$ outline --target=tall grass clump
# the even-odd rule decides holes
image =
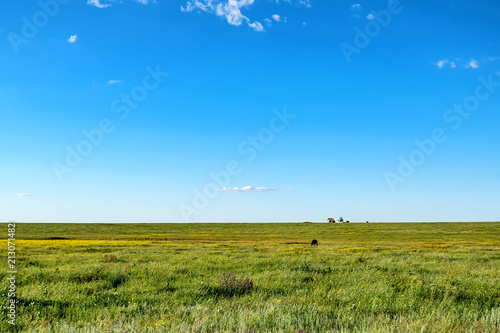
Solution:
[[[254,288],[253,280],[247,277],[242,276],[238,279],[235,274],[231,272],[228,274],[224,273],[217,277],[218,284],[215,286],[206,286],[202,288],[204,292],[207,296],[224,297],[230,297],[242,295],[250,291]]]

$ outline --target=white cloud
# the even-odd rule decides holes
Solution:
[[[458,67],[458,66],[470,69],[470,68],[474,69],[479,68],[479,61],[473,58],[469,62],[464,64],[463,60],[460,58],[454,58],[453,60],[445,59],[439,60],[434,64],[441,69],[447,65],[450,67],[448,68],[454,69]],[[485,61],[487,60],[482,60]]]
[[[110,80],[107,82],[108,84],[109,85],[119,84],[123,82],[122,80]]]
[[[19,192],[18,196],[23,197],[29,197],[34,196],[32,194],[20,193]]]
[[[123,2],[120,0],[87,0],[87,4],[90,5],[100,8],[106,8],[111,6],[116,3],[120,4]],[[156,0],[135,0],[135,2],[145,5],[152,3],[156,3]]]
[[[263,25],[257,20],[252,19],[243,14],[242,11],[246,10],[254,4],[255,0],[189,0],[184,3],[186,4],[180,6],[181,12],[191,12],[195,10],[199,10],[203,12],[214,14],[225,19],[230,25],[239,26],[245,23],[250,27],[256,31],[265,31]],[[300,5],[310,7],[309,0],[283,0],[283,2],[296,5]],[[286,17],[282,17],[277,14],[272,15],[272,19],[277,22],[287,22]],[[266,26],[272,26],[272,20],[267,18],[262,20]],[[276,0],[276,4],[280,4],[280,0]]]
[[[445,64],[449,62],[447,59],[442,59],[444,60],[440,60],[435,64],[440,68],[442,68]]]
[[[255,30],[255,31],[259,31],[260,32],[264,31],[264,28],[261,23],[257,22],[253,22],[255,23],[248,23],[248,27],[249,26]]]
[[[310,3],[310,0],[284,0],[281,2],[287,3],[291,5],[308,7],[308,8],[312,7]],[[279,4],[280,2],[280,0],[276,0],[276,4]]]
[[[369,14],[368,14],[366,18],[369,20],[374,20],[375,18],[373,14],[371,13]]]
[[[92,5],[99,8],[106,8],[112,6],[112,4],[117,3],[122,3],[122,1],[120,0],[87,0],[87,5]],[[156,3],[156,0],[134,0],[138,3],[145,5],[152,3]]]
[[[109,7],[112,5],[110,4],[102,4],[100,1],[102,0],[88,0],[87,3],[88,5],[92,5],[99,8],[104,8]]]
[[[277,22],[280,22],[287,23],[287,19],[288,18],[284,17],[279,16],[281,15],[275,14],[273,16],[272,14],[272,19]],[[271,20],[267,19],[265,20],[269,20],[269,21]]]
[[[71,35],[67,41],[70,43],[72,43],[76,42],[76,41],[78,38],[78,36],[76,35]]]
[[[235,187],[233,188],[225,187],[221,189],[217,189],[216,191],[221,192],[243,193],[258,192],[265,192],[274,191],[277,189],[266,187],[261,187],[245,186],[243,187]]]
[[[214,1],[210,0],[195,0],[194,2],[188,1],[187,0],[186,7],[181,6],[181,11],[185,12],[189,12],[194,10],[195,9],[199,9],[205,12],[213,11],[215,7],[212,3]]]
[[[295,191],[295,189],[285,189],[285,191]]]
[[[185,7],[181,5],[180,8],[182,12],[190,12],[195,8],[191,2],[187,2]]]
[[[351,7],[350,7],[352,11],[357,11],[361,10],[362,7],[361,6],[359,3],[354,3],[356,4],[351,5]]]
[[[468,68],[472,68],[475,69],[479,67],[479,64],[477,60],[473,59],[464,67]]]
[[[228,0],[226,4],[219,3],[216,8],[216,15],[225,17],[227,21],[230,25],[234,25],[237,26],[241,25],[243,21],[251,21],[247,17],[242,14],[240,9],[244,7],[248,7],[253,4],[254,0]],[[211,4],[212,0],[205,0]],[[250,23],[249,26],[254,27]],[[260,30],[253,28],[258,31]]]

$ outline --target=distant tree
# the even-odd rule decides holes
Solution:
[[[341,217],[338,219],[339,223],[343,223],[343,221],[344,221],[342,217]]]

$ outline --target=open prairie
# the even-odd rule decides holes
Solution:
[[[324,223],[160,224],[66,224],[16,223],[17,301],[17,330],[25,332],[214,332],[435,332],[500,332],[500,222],[482,223],[372,223],[328,224]],[[2,286],[2,303],[6,304],[7,287]],[[3,319],[1,331],[11,329]],[[312,239],[318,239],[319,246],[310,247]],[[8,273],[3,269],[0,276],[4,282]],[[6,249],[2,246],[3,258],[7,257]],[[8,313],[2,308],[3,318]]]

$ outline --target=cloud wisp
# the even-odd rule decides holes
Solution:
[[[225,187],[220,189],[216,189],[215,191],[220,192],[242,193],[261,192],[268,192],[275,191],[278,189],[267,187],[261,187],[246,186],[242,187],[232,187],[234,188],[229,187]],[[202,190],[205,191],[207,190]]]
[[[30,194],[24,193],[19,193],[18,196],[21,197],[31,197],[34,195]]]
[[[454,69],[458,67],[458,66],[469,69],[476,69],[480,67],[480,62],[477,60],[473,58],[471,60],[464,64],[463,61],[462,62],[460,58],[456,58],[453,60],[447,59],[443,59],[439,60],[435,63],[434,63],[439,69],[446,68],[450,67],[448,68]],[[492,61],[497,59],[490,57],[488,57],[487,60],[482,59],[482,62]]]
[[[463,67],[467,68],[471,68],[475,69],[479,67],[479,64],[477,60],[473,59],[468,63],[468,64]]]
[[[360,3],[356,3],[352,5],[351,4],[350,8],[352,11],[356,11],[356,12],[361,10],[361,8],[362,8]]]
[[[101,8],[106,8],[111,6],[111,4],[105,4],[101,3],[101,0],[88,0],[87,3],[89,5],[96,6],[94,7]]]
[[[122,80],[110,80],[106,83],[109,85],[112,85],[119,84],[123,82]]]
[[[191,12],[197,10],[207,13],[213,14],[226,20],[228,24],[235,26],[247,25],[255,31],[260,32],[266,31],[263,25],[260,21],[264,22],[267,27],[271,26],[271,21],[286,23],[288,19],[277,14],[272,14],[272,20],[268,18],[258,20],[254,20],[243,14],[241,10],[246,10],[254,4],[255,0],[185,0],[185,4],[180,6],[181,12]],[[118,0],[87,0],[87,4],[99,8],[107,8],[113,5],[123,3]],[[290,5],[311,8],[310,0],[282,0],[282,2]],[[145,5],[152,3],[156,3],[156,0],[135,0],[135,2]],[[280,4],[280,0],[275,0],[276,5]]]
[[[71,35],[68,39],[67,41],[70,43],[75,43],[77,41],[78,37],[77,35]]]
[[[271,15],[271,18],[267,18],[256,20],[250,18],[241,12],[247,10],[254,4],[255,0],[189,0],[184,3],[186,4],[180,6],[181,12],[191,12],[196,10],[218,16],[225,19],[229,25],[240,26],[245,24],[249,27],[256,31],[261,32],[265,31],[264,27],[261,21],[268,27],[271,26],[273,21],[285,23],[287,22],[287,18],[276,14]],[[309,0],[283,0],[281,2],[296,6],[311,7]],[[276,0],[276,5],[280,4],[280,0]]]
[[[281,0],[281,2],[287,3],[291,5],[297,6],[301,6],[309,8],[312,7],[310,0]],[[275,0],[276,4],[280,4],[280,0]]]
[[[437,67],[441,69],[441,68],[445,67],[443,66],[449,62],[447,59],[442,59],[444,60],[438,60],[436,64]]]
[[[248,17],[242,14],[241,10],[250,7],[254,2],[254,0],[229,0],[225,1],[201,0],[195,0],[193,1],[187,1],[186,5],[180,7],[182,12],[190,12],[197,9],[207,13],[212,13],[217,15],[217,16],[225,18],[228,24],[236,26],[239,26],[245,23],[251,28],[258,32],[264,31],[263,25],[257,21],[252,22]]]
[[[122,3],[121,1],[113,0],[87,0],[87,4],[90,5],[94,6],[98,8],[104,8],[111,7],[113,3],[118,3],[118,4]],[[135,0],[135,2],[145,5],[156,2],[156,0]]]

